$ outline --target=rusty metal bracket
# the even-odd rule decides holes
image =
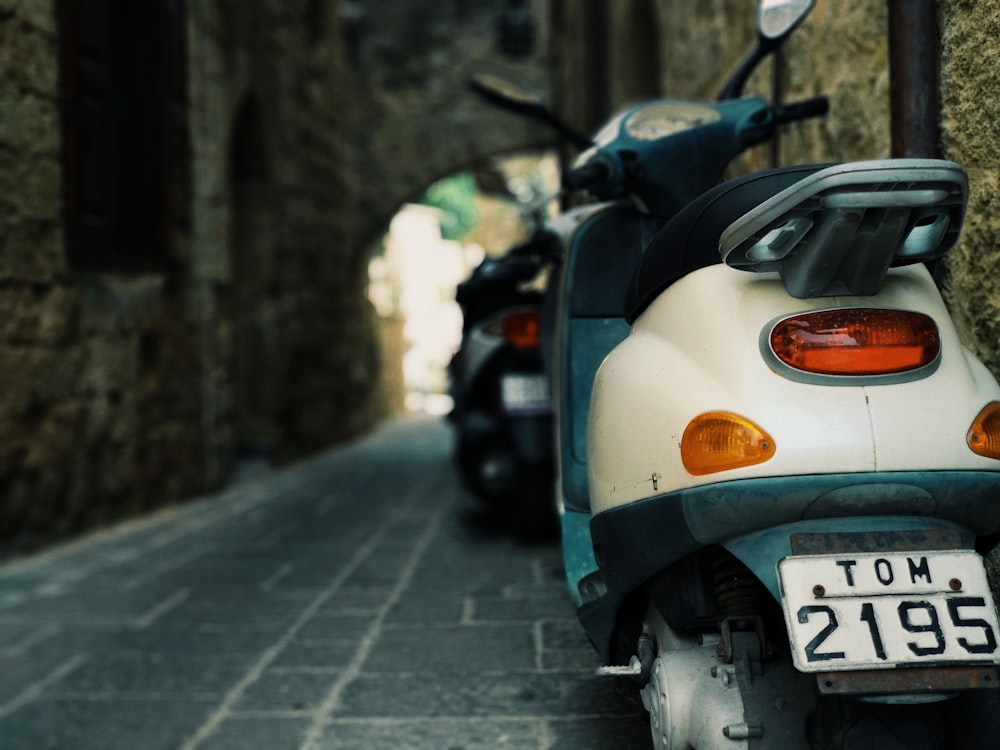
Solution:
[[[1000,687],[1000,673],[995,666],[964,667],[922,667],[820,673],[815,676],[820,694],[860,695],[896,694],[900,693],[915,694],[950,692],[980,689],[995,689]]]

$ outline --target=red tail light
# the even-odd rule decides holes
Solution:
[[[540,312],[536,310],[523,310],[510,313],[491,323],[486,329],[490,333],[505,339],[515,347],[525,349],[540,346],[540,333],[541,325]]]
[[[876,308],[850,308],[798,314],[782,320],[774,326],[769,336],[771,350],[781,363],[797,370],[823,375],[862,376],[895,374],[919,369],[935,362],[940,350],[940,338],[936,324],[929,316],[915,312]]]

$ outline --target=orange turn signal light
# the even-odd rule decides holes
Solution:
[[[771,350],[781,363],[797,370],[824,375],[863,376],[894,374],[919,369],[935,362],[940,350],[940,338],[937,326],[929,316],[919,312],[877,308],[848,308],[798,314],[782,320],[775,325],[769,336]]]
[[[522,310],[509,313],[498,319],[486,327],[487,332],[505,339],[514,346],[521,349],[536,348],[540,345],[541,317],[539,310]]]
[[[971,450],[975,453],[982,456],[995,459],[1000,459],[1000,402],[991,402],[978,414],[967,434],[967,442]]]
[[[728,412],[714,411],[696,416],[687,426],[681,439],[681,458],[687,472],[698,476],[758,464],[769,460],[775,453],[775,443],[762,428],[746,418]]]

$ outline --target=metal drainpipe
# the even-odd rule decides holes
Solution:
[[[196,160],[192,163],[195,201],[192,242],[196,256],[193,284],[197,286],[197,297],[200,316],[201,394],[202,488],[207,490],[219,485],[222,478],[217,444],[219,423],[215,372],[218,362],[215,340],[215,330],[218,320],[209,252],[218,253],[219,248],[208,248],[210,238],[215,236],[215,213],[209,200],[202,200],[205,196],[208,168],[202,161]],[[189,13],[193,13],[193,23],[189,25],[189,45],[194,45],[198,72],[198,90],[190,93],[192,100],[197,99],[203,143],[210,143],[216,131],[212,115],[215,111],[210,100],[209,82],[213,80],[208,69],[209,64],[208,49],[212,46],[208,2],[195,2],[186,4]]]
[[[888,0],[889,26],[890,103],[892,156],[935,158],[940,156],[938,76],[938,61],[939,57],[936,0]]]
[[[771,100],[776,106],[784,103],[786,72],[787,63],[783,47],[779,47],[773,54],[771,60]],[[770,167],[775,168],[781,166],[781,144],[782,134],[780,129],[770,141]]]
[[[590,65],[589,82],[592,92],[591,109],[592,129],[596,129],[610,117],[611,104],[610,87],[610,55],[609,22],[610,16],[607,0],[597,0],[590,5],[589,29],[590,43],[589,59]]]

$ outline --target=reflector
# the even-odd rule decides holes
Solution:
[[[769,339],[771,349],[780,362],[797,370],[824,375],[865,376],[894,374],[918,369],[934,363],[940,351],[940,340],[937,326],[929,316],[917,312],[878,308],[846,308],[798,314],[782,320],[772,328]]]
[[[757,464],[768,460],[775,454],[775,444],[769,435],[755,423],[741,416],[727,412],[713,411],[696,416],[687,426],[681,439],[681,457],[686,470],[693,475],[703,475]]]
[[[524,349],[540,346],[540,312],[536,310],[523,310],[509,313],[485,327],[489,333],[503,338],[516,347]]]
[[[1000,460],[1000,402],[990,402],[977,416],[967,434],[967,442],[972,451],[981,456]]]

